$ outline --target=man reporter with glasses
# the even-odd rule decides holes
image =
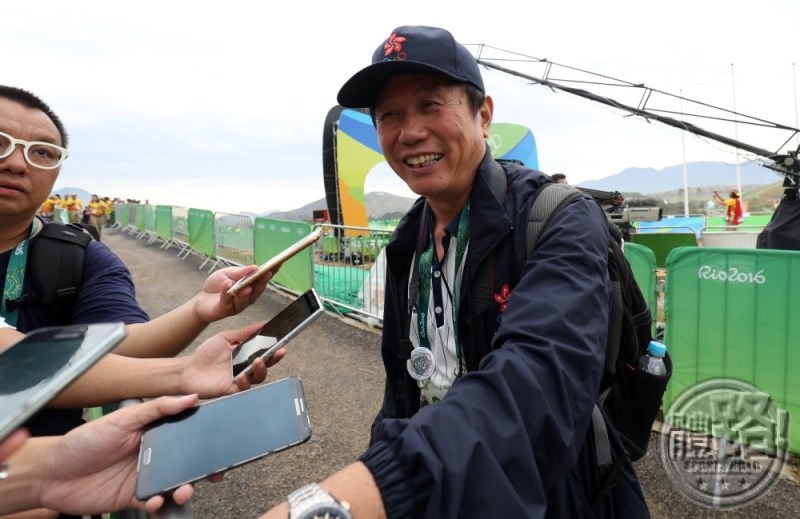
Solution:
[[[68,135],[60,119],[40,98],[23,89],[0,85],[0,285],[3,291],[0,300],[0,317],[23,334],[44,327],[57,325],[120,322],[126,323],[127,338],[114,351],[122,362],[135,360],[126,357],[149,358],[173,357],[189,346],[210,323],[241,312],[260,296],[271,276],[267,275],[231,297],[225,293],[237,280],[256,270],[256,266],[226,268],[216,271],[207,278],[197,295],[179,307],[152,320],[138,304],[131,274],[122,261],[103,243],[91,240],[86,247],[82,265],[82,279],[68,317],[58,316],[42,303],[30,273],[40,262],[34,262],[38,246],[44,239],[42,230],[52,225],[36,217],[36,213],[51,192],[62,165],[68,154]],[[74,402],[70,405],[90,407],[118,401],[122,398],[151,397],[137,393],[140,389],[130,375],[133,370],[117,366],[91,385],[92,404]],[[40,411],[24,425],[34,437],[62,435],[82,424],[82,408],[59,408]],[[255,361],[253,374],[216,388],[202,378],[199,382],[210,398],[244,389],[267,378],[266,363]],[[181,380],[181,387],[166,389],[167,378],[151,372],[145,380],[153,391],[174,394],[184,392],[183,382],[190,374],[183,370],[174,374]],[[236,344],[236,340],[219,341],[214,348],[214,355],[223,355]],[[249,327],[232,332],[231,338],[247,331]],[[269,364],[274,364],[283,355],[277,355]]]

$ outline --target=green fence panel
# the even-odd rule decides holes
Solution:
[[[144,213],[145,229],[150,232],[155,233],[156,231],[156,206],[148,204],[144,206]]]
[[[145,231],[145,209],[144,211],[145,206],[138,203],[135,207],[135,223],[137,230],[141,231]]]
[[[188,216],[189,211],[187,207],[172,206],[172,232],[173,238],[181,241],[188,244],[189,237]]]
[[[657,301],[656,284],[657,280],[656,271],[657,266],[656,263],[655,253],[647,247],[636,243],[625,243],[623,251],[625,256],[631,266],[635,279],[647,302],[649,308],[653,317],[653,325],[651,331],[654,337],[656,332],[657,310]]]
[[[665,343],[673,359],[673,374],[664,399],[665,410],[687,388],[705,380],[723,377],[738,379],[752,384],[771,397],[777,406],[789,413],[789,449],[800,454],[800,338],[800,322],[797,311],[800,306],[800,251],[748,250],[696,247],[678,249],[670,254],[667,263],[665,310],[666,314]]]
[[[117,219],[119,223],[122,227],[126,227],[129,223],[128,213],[129,209],[128,208],[128,204],[118,204],[115,211]]]
[[[214,254],[213,231],[213,213],[208,210],[189,208],[188,219],[189,244],[192,249],[205,255],[210,257]]]
[[[257,217],[255,221],[254,240],[254,255],[256,264],[261,264],[304,237],[312,231],[312,226],[308,223]],[[297,292],[303,292],[313,287],[313,247],[309,247],[298,254],[283,264],[277,274],[272,278],[272,282]]]
[[[166,205],[158,205],[156,208],[156,217],[155,230],[158,237],[168,241],[172,239],[172,206]]]
[[[646,246],[654,252],[656,257],[656,264],[658,268],[664,268],[666,265],[666,259],[669,253],[674,249],[678,247],[696,247],[698,244],[696,235],[692,232],[666,232],[662,233],[635,233],[631,235],[631,242]]]

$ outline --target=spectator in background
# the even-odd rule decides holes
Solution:
[[[103,213],[101,221],[101,225],[104,226],[113,225],[114,221],[113,216],[114,211],[113,204],[110,198],[107,196],[100,199],[103,206]]]
[[[39,214],[44,220],[52,221],[53,217],[54,210],[56,206],[56,199],[55,197],[59,195],[51,194],[45,201],[41,207]]]
[[[568,184],[567,179],[565,174],[563,173],[555,173],[551,175],[550,175],[553,180],[558,183],[564,184]]]
[[[80,199],[77,198],[77,194],[70,194],[66,199],[66,206],[68,213],[69,219],[68,217],[69,223],[80,223],[82,219],[82,213],[83,205]]]
[[[90,223],[97,229],[98,236],[101,236],[105,211],[106,207],[97,194],[92,194],[91,199],[87,207]]]
[[[743,212],[742,205],[739,193],[735,190],[731,190],[728,199],[723,199],[715,190],[713,193],[714,200],[720,204],[726,206],[726,224],[730,226],[737,226],[741,224],[743,220]]]

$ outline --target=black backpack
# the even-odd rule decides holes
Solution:
[[[28,265],[26,271],[31,277],[31,292],[15,300],[6,300],[5,303],[9,309],[28,307],[39,304],[46,307],[56,325],[69,324],[83,279],[83,263],[85,251],[89,243],[95,239],[91,232],[95,228],[90,225],[86,226],[79,224],[66,224],[57,222],[46,224],[36,237],[30,244]]]
[[[636,369],[639,358],[644,355],[651,340],[652,316],[646,300],[636,282],[629,263],[622,250],[620,231],[613,222],[607,221],[609,232],[608,268],[612,291],[604,374],[592,418],[595,440],[595,450],[601,471],[612,476],[621,466],[622,458],[613,461],[606,423],[601,408],[619,434],[630,459],[636,461],[646,454],[652,426],[659,412],[666,387],[672,372],[671,359],[666,355],[667,376],[656,376]],[[576,187],[566,184],[545,184],[535,192],[529,216],[527,232],[527,256],[531,254],[543,230],[559,211],[577,199],[586,195]],[[492,278],[489,266],[494,262],[488,261],[480,266],[470,298],[477,303],[488,294],[492,294]],[[491,190],[503,206],[506,187],[506,175],[503,167],[496,163],[491,179]],[[608,477],[606,484],[611,485],[613,477]]]

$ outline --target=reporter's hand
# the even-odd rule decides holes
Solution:
[[[22,427],[13,431],[4,438],[0,439],[0,463],[4,462],[7,459],[17,450],[21,447],[30,435],[28,431]]]
[[[224,331],[210,338],[203,343],[190,355],[186,357],[187,365],[183,371],[180,385],[181,393],[197,393],[202,398],[212,398],[247,389],[253,384],[258,384],[264,381],[267,375],[267,366],[261,358],[253,362],[254,368],[253,373],[249,376],[241,374],[232,382],[232,375],[231,352],[242,342],[258,331],[266,323],[260,322],[241,329]],[[269,359],[268,366],[276,364],[285,354],[285,349],[281,348]]]
[[[258,266],[253,265],[245,267],[230,267],[216,271],[207,278],[200,293],[196,296],[194,310],[197,317],[207,324],[237,314],[255,302],[263,292],[275,271],[268,272],[250,285],[238,291],[235,296],[230,296],[226,293],[234,283],[246,275],[257,270]]]
[[[176,414],[195,405],[198,399],[197,394],[178,397],[163,397],[128,408],[124,408],[74,429],[60,439],[47,457],[40,486],[41,503],[46,507],[70,514],[97,514],[131,508],[139,508],[151,513],[156,512],[164,503],[164,496],[155,496],[144,502],[135,499],[134,494],[139,447],[143,426],[161,417]],[[188,502],[193,493],[193,485],[184,485],[173,492],[173,500],[180,505]]]

